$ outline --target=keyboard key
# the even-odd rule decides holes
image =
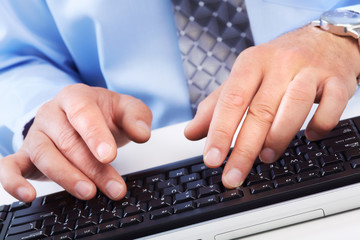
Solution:
[[[272,179],[274,179],[287,176],[292,175],[294,174],[294,170],[292,166],[282,166],[284,167],[276,168],[272,169],[271,171],[271,175]]]
[[[140,215],[136,215],[134,216],[128,217],[121,219],[120,223],[120,227],[124,227],[140,223],[143,221],[143,217]]]
[[[71,231],[75,229],[75,222],[73,221],[68,221],[70,222],[62,223],[58,223],[53,226],[51,230],[51,234],[54,235],[55,235]]]
[[[200,179],[200,177],[199,173],[194,173],[180,177],[180,184],[184,184],[190,182]]]
[[[157,209],[166,207],[171,205],[172,203],[172,198],[170,196],[166,196],[159,199],[151,200],[148,204],[148,210],[151,211]]]
[[[324,156],[320,158],[320,162],[322,167],[325,166],[333,164],[339,163],[343,161],[343,159],[340,154],[337,153],[333,155],[324,155]]]
[[[76,223],[76,227],[75,227],[76,229],[81,228],[92,226],[97,224],[99,220],[99,217],[94,215],[95,216],[91,216],[87,218],[82,218],[78,219]]]
[[[249,175],[247,178],[246,185],[249,186],[263,182],[269,181],[270,179],[270,174],[268,172],[264,172],[259,174]]]
[[[192,190],[187,191],[182,193],[179,193],[174,196],[174,199],[173,204],[182,203],[180,202],[185,202],[187,201],[196,199],[196,192]]]
[[[298,182],[302,182],[318,178],[320,177],[320,173],[319,170],[314,170],[312,171],[300,173],[297,176],[297,178]]]
[[[344,153],[345,157],[346,160],[348,161],[353,159],[360,158],[360,147],[358,148],[351,149],[347,151]]]
[[[31,203],[27,203],[19,201],[12,203],[10,207],[9,211],[16,211],[22,209],[27,208],[31,206]]]
[[[98,229],[99,233],[105,232],[107,231],[116,230],[120,224],[119,222],[121,221],[118,221],[116,222],[105,223],[99,224]]]
[[[207,185],[205,180],[203,179],[198,180],[193,182],[190,182],[186,184],[186,189],[189,190],[193,190],[203,187]]]
[[[297,163],[295,166],[295,170],[298,174],[299,173],[311,170],[318,169],[320,166],[317,160],[313,159],[309,159],[309,160],[302,162]]]
[[[203,187],[198,189],[198,198],[200,198],[211,195],[221,193],[221,189],[220,189],[219,185],[215,184],[213,185],[211,185]]]
[[[191,167],[191,171],[192,173],[196,172],[199,173],[197,172],[202,172],[204,170],[209,168],[203,163],[200,164],[194,165]]]
[[[157,185],[157,189],[162,189],[174,186],[178,184],[176,179],[169,179],[167,180],[162,182],[158,182]]]
[[[203,171],[202,176],[202,178],[206,179],[212,176],[221,175],[222,173],[222,168],[220,167],[218,168],[211,168]]]
[[[326,166],[322,168],[321,173],[322,176],[326,176],[331,174],[338,173],[343,171],[343,166],[342,168],[341,164],[335,164],[337,165],[332,165]]]
[[[49,236],[49,232],[45,229],[41,229],[39,230],[35,230],[22,233],[14,235],[9,236],[5,239],[8,240],[17,240],[21,239],[32,240],[44,238],[48,236]]]
[[[66,232],[68,233],[63,233],[59,235],[54,236],[52,239],[53,240],[70,240],[74,239],[74,233],[72,232]]]
[[[4,221],[6,219],[7,213],[8,212],[0,212],[0,221]]]
[[[193,201],[189,201],[187,202],[174,205],[173,210],[174,208],[174,213],[179,213],[195,209],[196,206],[194,202]]]
[[[76,239],[83,238],[90,236],[91,236],[97,233],[97,228],[95,226],[91,226],[89,227],[88,227],[81,229],[76,230],[75,235],[75,237]]]
[[[147,185],[152,184],[154,184],[158,182],[164,181],[166,178],[165,179],[165,174],[157,174],[157,175],[149,177],[146,178],[145,182]]]
[[[296,183],[296,180],[294,176],[290,176],[282,178],[281,178],[274,180],[274,187],[277,188],[286,186],[291,185]]]
[[[273,190],[273,187],[271,183],[267,182],[266,183],[262,183],[251,186],[250,189],[251,194],[256,194],[271,190],[272,188]]]
[[[359,168],[360,166],[360,158],[355,160],[352,160],[350,163],[353,169],[354,168]]]
[[[169,178],[175,178],[187,175],[188,174],[188,170],[185,168],[179,168],[181,169],[174,170],[169,172]]]
[[[164,196],[168,196],[183,192],[184,191],[182,185],[177,185],[172,187],[166,188],[163,190],[163,194]]]
[[[285,157],[280,161],[282,166],[284,166],[293,165],[303,161],[304,160],[302,156],[295,155],[292,155]]]
[[[218,204],[218,197],[214,195],[210,195],[212,196],[206,196],[208,197],[201,198],[195,201],[195,204],[196,202],[198,208],[207,206],[216,204],[217,202]]]
[[[151,212],[150,213],[150,218],[151,220],[160,218],[165,217],[172,215],[172,209],[169,207],[165,207],[167,208],[158,209]]]
[[[35,221],[33,222],[27,223],[22,225],[14,226],[16,227],[11,227],[8,232],[9,235],[13,235],[21,233],[26,232],[33,230],[41,229],[41,222],[39,221]]]
[[[310,144],[300,146],[296,148],[296,153],[299,155],[301,155],[307,152],[312,151],[318,150],[320,148],[316,145],[318,144],[312,143],[308,143]]]
[[[359,132],[360,132],[360,117],[355,117],[357,118],[353,118],[352,120],[354,123]]]
[[[147,208],[147,204],[143,203],[140,203],[140,204],[133,206],[129,206],[124,209],[124,217],[126,217],[141,213],[146,212]]]
[[[220,202],[223,202],[232,200],[241,198],[243,195],[242,191],[238,189],[231,189],[233,190],[228,190],[223,193],[220,194]]]

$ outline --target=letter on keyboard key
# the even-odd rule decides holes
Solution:
[[[241,190],[237,189],[231,189],[233,190],[228,190],[225,192],[220,194],[220,201],[223,202],[232,200],[240,198],[243,196],[243,192]]]
[[[195,208],[196,207],[193,201],[189,201],[187,202],[174,205],[174,213],[180,213],[182,212],[191,210]]]

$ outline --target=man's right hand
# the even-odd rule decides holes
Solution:
[[[139,100],[127,95],[121,95],[103,88],[91,87],[81,84],[67,86],[52,100],[44,104],[39,110],[22,146],[19,151],[0,160],[0,182],[6,191],[21,201],[29,202],[35,199],[36,195],[35,188],[25,179],[51,179],[60,185],[66,190],[79,199],[87,200],[95,196],[97,187],[112,199],[117,200],[125,196],[126,192],[126,185],[118,173],[109,163],[115,159],[117,152],[117,147],[123,146],[130,141],[141,143],[145,142],[150,138],[152,114],[149,108]]]

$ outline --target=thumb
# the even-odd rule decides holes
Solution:
[[[20,151],[16,153],[0,159],[0,182],[5,190],[14,197],[24,202],[30,202],[34,200],[36,196],[36,192],[33,186],[23,177],[23,173],[28,172],[34,167],[31,162],[27,155],[23,152]]]

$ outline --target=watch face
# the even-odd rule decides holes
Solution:
[[[336,10],[327,11],[321,15],[321,19],[331,24],[338,25],[356,25],[360,24],[360,13],[355,11],[349,10],[336,9]]]

